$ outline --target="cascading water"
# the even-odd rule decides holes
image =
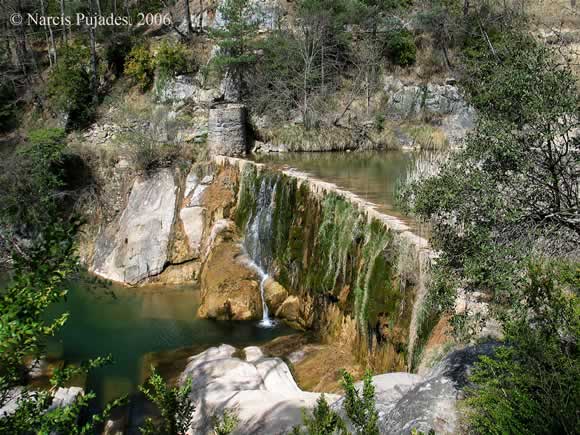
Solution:
[[[272,262],[272,219],[274,207],[274,193],[276,189],[276,180],[265,176],[261,183],[256,202],[256,206],[254,211],[248,222],[243,243],[243,247],[250,260],[249,265],[256,270],[261,279],[260,285],[260,289],[263,311],[263,317],[260,325],[264,327],[271,327],[276,324],[269,316],[269,312],[264,293]]]

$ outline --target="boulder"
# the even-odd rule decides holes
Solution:
[[[313,319],[312,302],[311,300],[306,301],[302,300],[296,296],[288,296],[276,311],[276,317],[282,319],[288,326],[299,330],[304,331],[311,327]]]
[[[216,243],[210,252],[208,258],[203,267],[201,275],[201,305],[198,312],[200,317],[221,320],[247,320],[260,319],[262,315],[262,306],[259,279],[256,272],[243,261],[243,257],[239,243],[232,240],[221,240]]]
[[[176,201],[176,186],[172,172],[168,169],[163,169],[149,176],[141,176],[134,181],[127,204],[118,221],[103,228],[97,238],[95,246],[93,263],[91,268],[94,273],[106,279],[133,285],[162,272],[168,259],[168,245],[174,220]]]
[[[246,134],[246,109],[244,105],[238,104],[223,104],[211,108],[209,114],[209,122],[208,143],[210,154],[214,155],[235,156],[242,156],[246,154],[248,150],[248,146]]]
[[[33,391],[27,390],[23,387],[16,387],[6,392],[4,399],[3,405],[0,409],[0,418],[12,414],[17,410],[19,406],[18,402],[24,397],[32,397],[36,394]],[[73,404],[76,401],[77,397],[84,394],[83,388],[78,387],[59,387],[54,393],[51,405],[47,408],[49,412],[57,408],[69,406]]]
[[[245,359],[234,357],[236,349],[228,344],[208,349],[208,350],[189,359],[186,367],[180,378],[181,383],[191,378],[193,386],[190,397],[196,405],[191,427],[187,434],[213,435],[212,420],[213,415],[222,415],[226,409],[235,412],[240,420],[234,434],[274,434],[289,433],[293,427],[302,423],[302,409],[313,409],[320,394],[301,391],[296,384],[287,365],[279,358],[265,358],[258,347],[244,348]],[[328,393],[325,398],[332,404],[339,397]]]
[[[275,313],[282,304],[288,297],[288,293],[286,289],[281,285],[273,279],[269,278],[264,284],[264,295],[265,301],[271,313]]]
[[[471,368],[481,355],[488,355],[492,353],[496,343],[487,343],[482,345],[472,346],[451,352],[425,376],[421,382],[414,383],[393,406],[390,398],[385,402],[378,397],[377,402],[380,402],[384,409],[392,408],[379,421],[381,434],[410,434],[412,429],[426,433],[433,429],[437,434],[454,434],[460,432],[457,404],[462,391],[468,383],[468,375]]]

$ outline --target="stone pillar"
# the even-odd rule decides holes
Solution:
[[[223,104],[211,108],[209,114],[209,122],[208,143],[210,155],[239,156],[244,156],[247,152],[248,145],[246,131],[246,109],[244,105],[240,104]]]

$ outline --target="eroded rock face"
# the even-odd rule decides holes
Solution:
[[[450,143],[455,144],[463,140],[468,131],[475,126],[476,110],[467,103],[456,86],[451,84],[440,85],[431,83],[422,85],[416,84],[405,85],[399,80],[389,76],[385,80],[385,90],[390,96],[387,106],[388,113],[396,118],[440,117],[440,127],[446,135]]]
[[[245,262],[241,247],[232,230],[235,226],[221,223],[213,235],[212,246],[207,259],[204,264],[201,276],[201,305],[198,312],[199,317],[223,320],[254,320],[262,318],[262,308],[259,279],[256,272]]]
[[[180,383],[190,378],[192,382],[191,400],[196,404],[196,408],[189,434],[213,434],[211,416],[220,415],[227,409],[236,411],[239,421],[235,434],[285,434],[290,432],[294,426],[302,423],[302,408],[310,409],[314,407],[320,394],[301,391],[296,384],[287,365],[280,358],[265,358],[259,348],[251,347],[244,349],[245,359],[233,357],[236,350],[233,346],[223,345],[208,350],[190,359],[181,377]],[[333,403],[339,396],[329,394],[325,395],[328,402]]]
[[[148,177],[140,177],[135,180],[125,209],[116,225],[106,226],[99,235],[95,246],[94,261],[92,271],[96,274],[104,278],[133,285],[162,272],[166,264],[168,256],[168,245],[173,225],[176,202],[176,187],[173,173],[168,169],[163,169]]]

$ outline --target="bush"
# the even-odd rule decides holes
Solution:
[[[534,264],[528,271],[528,284],[521,296],[520,309],[511,314],[505,326],[507,345],[499,347],[493,356],[481,358],[470,379],[476,386],[470,390],[467,400],[470,433],[503,433],[566,434],[577,433],[580,423],[580,353],[578,347],[580,339],[579,305],[577,295],[571,295],[566,287],[570,285],[578,287],[578,279],[573,268],[563,268],[563,271],[549,266]]]
[[[397,65],[405,67],[414,64],[416,60],[417,50],[414,39],[413,34],[406,29],[398,29],[388,34],[388,38],[386,44],[386,54],[390,61]]]
[[[163,81],[172,77],[188,72],[190,66],[188,60],[186,47],[180,43],[169,44],[168,42],[164,41],[159,48],[156,58],[156,67],[160,81]]]
[[[306,429],[306,434],[311,435],[332,435],[336,433],[347,434],[346,426],[340,416],[330,408],[325,398],[324,394],[322,394],[317,401],[317,406],[313,409],[311,417],[303,412],[303,424]],[[299,435],[303,433],[298,426],[293,429],[292,435]]]
[[[146,418],[144,427],[140,428],[141,432],[145,435],[172,435],[185,434],[190,427],[192,418],[195,408],[189,397],[191,390],[191,379],[181,387],[169,387],[158,373],[153,369],[152,375],[144,386],[140,386],[139,389],[150,401],[156,405],[160,413],[161,418],[157,422],[150,418]]]
[[[13,224],[32,227],[41,226],[55,214],[60,207],[57,192],[62,186],[61,172],[59,167],[63,154],[65,134],[62,129],[43,129],[30,132],[27,146],[22,149],[9,159],[0,163],[0,219]]]
[[[90,53],[87,47],[80,45],[72,45],[63,49],[59,57],[59,61],[50,74],[47,86],[49,98],[55,109],[68,115],[68,127],[76,128],[84,126],[92,117],[94,113],[91,88],[90,67]]]
[[[144,45],[138,45],[131,50],[125,63],[124,70],[125,74],[133,80],[135,84],[139,85],[140,89],[144,92],[150,87],[153,82],[155,69],[155,61],[148,47]]]
[[[356,430],[356,434],[363,435],[379,435],[378,422],[378,415],[375,405],[375,390],[372,381],[372,373],[368,370],[363,378],[362,399],[355,387],[353,377],[347,372],[343,370],[342,377],[342,385],[345,391],[345,396],[343,407],[350,421]],[[345,423],[339,415],[333,410],[329,406],[323,394],[317,399],[317,404],[310,415],[303,411],[303,426],[305,426],[307,435],[332,435],[336,434],[345,435],[350,434]],[[291,435],[301,435],[303,433],[300,427],[294,427]]]
[[[225,410],[222,416],[218,417],[214,416],[213,421],[213,428],[216,435],[227,435],[232,433],[237,427],[239,422],[239,418],[233,411]]]
[[[375,405],[375,390],[372,381],[372,375],[370,371],[366,372],[363,379],[362,398],[359,394],[354,385],[354,378],[344,370],[342,384],[345,391],[345,398],[344,407],[349,418],[357,430],[357,433],[361,435],[379,435],[378,422],[378,415]]]

